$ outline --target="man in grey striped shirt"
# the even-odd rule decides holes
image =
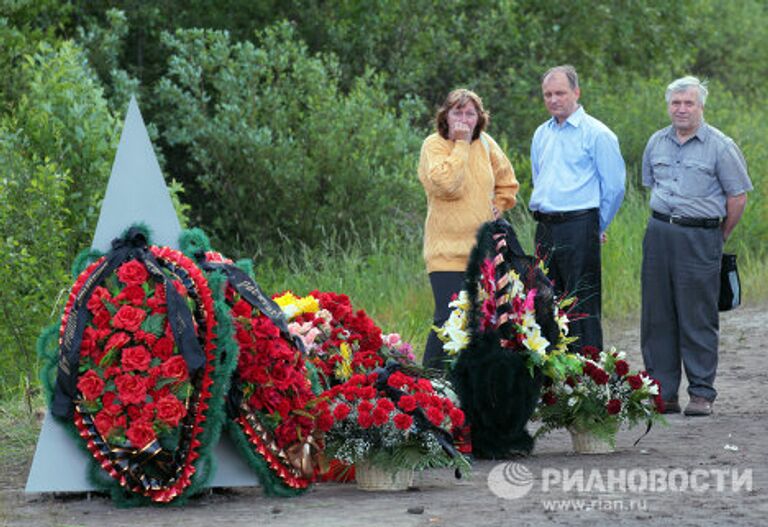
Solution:
[[[685,411],[685,415],[710,415],[717,393],[714,387],[718,358],[719,315],[718,311],[719,275],[723,245],[741,218],[746,204],[746,192],[752,189],[743,155],[733,140],[702,120],[708,89],[696,77],[683,77],[668,85],[665,96],[672,124],[652,135],[644,152],[642,167],[642,183],[651,189],[650,206],[652,210],[643,242],[641,344],[646,370],[660,382],[667,413],[679,413],[678,391],[681,377],[681,361],[686,371],[690,399]]]

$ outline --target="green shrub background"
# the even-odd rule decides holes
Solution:
[[[267,291],[330,289],[348,294],[356,306],[367,310],[386,331],[398,331],[421,349],[430,325],[432,298],[420,253],[425,201],[415,173],[421,141],[431,130],[434,111],[449,90],[462,85],[478,91],[492,115],[489,131],[512,158],[521,186],[519,206],[508,214],[526,248],[532,251],[533,223],[525,209],[530,191],[529,143],[535,127],[548,117],[539,97],[539,77],[552,64],[573,63],[581,74],[583,106],[617,132],[628,169],[627,197],[612,227],[603,254],[606,323],[638,317],[641,239],[648,215],[647,196],[639,184],[640,158],[650,133],[668,124],[662,90],[670,80],[691,72],[709,80],[711,91],[705,114],[707,121],[731,135],[745,152],[754,186],[745,216],[726,248],[739,254],[747,302],[761,302],[767,295],[766,248],[768,217],[765,168],[768,163],[768,112],[763,104],[768,67],[768,7],[761,0],[605,0],[552,3],[535,0],[463,1],[334,1],[106,1],[0,0],[0,397],[16,394],[36,383],[35,337],[42,327],[58,319],[72,279],[68,271],[75,254],[90,243],[130,95],[137,97],[183,224],[204,227],[218,249],[234,257],[253,257],[259,281]]]

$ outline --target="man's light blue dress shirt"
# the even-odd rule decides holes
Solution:
[[[539,126],[533,137],[531,151],[531,161],[534,187],[529,204],[530,209],[544,213],[562,212],[593,208],[600,208],[600,232],[604,232],[617,212],[623,199],[625,186],[626,172],[617,137],[606,125],[589,115],[580,107],[560,126],[554,117]]]

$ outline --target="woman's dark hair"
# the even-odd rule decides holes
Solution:
[[[470,90],[466,89],[455,89],[449,93],[442,105],[438,110],[435,118],[437,132],[445,139],[449,139],[449,128],[447,119],[448,113],[452,108],[456,107],[460,108],[465,106],[469,102],[473,103],[478,114],[478,121],[472,136],[472,140],[477,139],[487,126],[490,119],[490,114],[485,110],[481,99],[477,94]]]

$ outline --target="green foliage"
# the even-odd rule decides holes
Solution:
[[[68,174],[68,184],[64,191],[63,207],[66,214],[66,223],[71,229],[68,242],[69,255],[89,244],[96,223],[99,202],[106,188],[118,136],[115,120],[110,113],[102,90],[85,63],[81,50],[71,42],[64,42],[56,46],[45,43],[39,45],[34,55],[26,57],[20,73],[26,84],[24,92],[18,101],[15,113],[19,128],[23,129],[32,150],[49,157]]]
[[[168,74],[158,85],[157,98],[167,112],[161,117],[167,143],[185,149],[200,192],[194,204],[228,255],[254,254],[285,241],[314,245],[322,241],[323,229],[334,228],[343,237],[346,230],[362,217],[374,223],[395,222],[422,200],[413,173],[420,137],[413,133],[406,118],[397,116],[388,104],[381,77],[368,73],[358,80],[347,95],[338,90],[338,66],[331,57],[311,56],[288,24],[283,23],[261,32],[259,48],[251,43],[232,43],[226,32],[189,30],[166,36],[165,42],[173,50]]]
[[[40,328],[58,314],[54,306],[67,282],[67,238],[71,235],[64,206],[69,178],[53,160],[39,157],[21,130],[18,121],[6,118],[0,121],[0,233],[0,312],[0,393],[16,384],[21,377],[34,378],[35,364],[34,342]]]

